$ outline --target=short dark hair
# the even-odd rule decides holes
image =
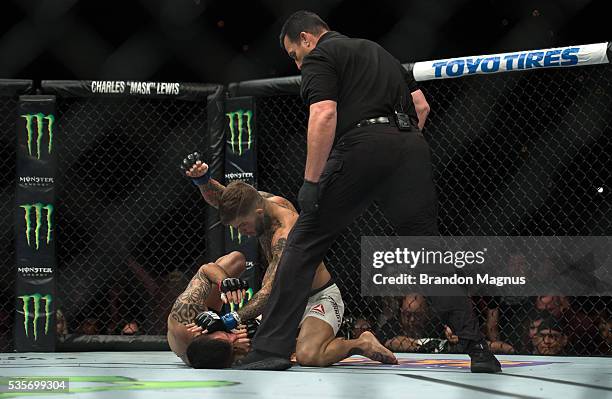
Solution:
[[[246,216],[258,205],[263,201],[263,199],[257,190],[252,186],[239,180],[230,183],[224,190],[219,201],[219,215],[221,223],[225,225],[229,224],[238,217]]]
[[[551,316],[544,318],[541,323],[538,327],[537,329],[537,333],[539,333],[544,330],[552,330],[557,331],[562,334],[564,333],[564,327],[562,321],[558,320],[555,318]]]
[[[284,41],[285,36],[292,42],[294,43],[298,41],[300,32],[306,32],[317,35],[323,32],[323,30],[329,30],[329,27],[326,22],[321,19],[317,14],[309,11],[302,10],[294,13],[287,18],[281,30],[280,37],[280,43],[281,49],[285,50]]]
[[[195,338],[189,345],[186,351],[187,359],[192,367],[198,369],[218,369],[230,367],[233,360],[233,345],[229,342],[224,340],[211,338],[208,334],[204,334]]]

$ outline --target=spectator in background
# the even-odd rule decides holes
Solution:
[[[597,334],[597,329],[594,320],[584,312],[580,310],[580,306],[573,306],[568,297],[564,296],[538,296],[535,300],[535,309],[549,312],[554,318],[565,326],[565,331],[568,341],[568,346],[571,350],[571,354],[588,354],[594,351],[594,338]],[[577,298],[575,297],[572,302],[577,303]]]
[[[513,354],[516,352],[513,346],[505,342],[501,341],[494,341],[486,340],[486,342],[492,352],[496,354]],[[459,338],[453,333],[449,326],[445,325],[444,328],[445,336],[449,344],[449,352],[454,353],[463,353],[463,350],[461,350],[456,346],[459,342]]]
[[[415,294],[404,297],[400,311],[396,317],[391,319],[381,327],[378,336],[387,348],[394,352],[414,352],[420,350],[422,338],[439,338],[443,330],[442,326],[439,321],[431,312],[424,296],[418,294]]]
[[[68,334],[68,324],[64,315],[61,309],[57,309],[56,312],[56,332],[58,336],[60,335],[64,335]]]
[[[140,333],[139,326],[137,322],[135,321],[130,321],[124,325],[121,331],[121,335],[136,335]]]
[[[358,317],[354,322],[352,328],[351,335],[352,339],[356,339],[359,338],[362,333],[366,331],[372,331],[372,326],[369,322],[368,320],[363,317]]]
[[[147,322],[152,324],[144,326],[148,334],[152,334],[157,335],[166,333],[167,327],[166,321],[176,298],[182,293],[189,282],[189,280],[184,273],[178,270],[173,270],[162,276],[156,278],[131,256],[126,263],[137,279],[142,283],[148,295],[149,299],[146,306],[150,307],[150,311],[157,315],[155,318],[147,318]]]
[[[134,257],[129,257],[126,262],[127,270],[121,280],[117,279],[109,292],[110,310],[110,324],[108,330],[109,334],[131,335],[136,334],[165,335],[167,328],[166,321],[175,299],[182,293],[189,280],[184,273],[178,270],[173,270],[160,276],[156,276],[139,263]],[[119,283],[124,279],[131,280],[130,291],[125,290],[125,283]],[[157,317],[141,317],[142,314],[156,313]]]
[[[553,317],[548,317],[540,321],[536,334],[532,337],[533,354],[546,355],[564,355],[568,339],[561,322]]]
[[[551,314],[545,311],[539,311],[536,309],[532,309],[520,320],[516,319],[512,320],[514,324],[508,324],[503,328],[511,329],[513,333],[512,336],[516,338],[510,342],[512,344],[518,353],[528,354],[533,353],[534,349],[532,345],[532,341],[537,332],[539,326],[544,319],[553,317]]]
[[[113,281],[108,292],[108,308],[104,308],[104,312],[109,314],[109,319],[105,324],[105,333],[114,335],[121,334],[126,324],[132,321],[136,321],[141,328],[143,320],[153,318],[145,316],[151,314],[153,305],[156,301],[155,297],[151,297],[148,289],[145,283],[128,268],[122,269],[120,273],[113,275]],[[147,331],[148,334],[156,334],[153,332]]]
[[[480,309],[487,308],[483,312],[486,316],[486,334],[489,341],[493,342],[500,341],[510,343],[517,353],[532,353],[534,349],[532,345],[532,339],[541,320],[549,316],[565,323],[567,327],[565,332],[568,339],[567,349],[578,354],[589,354],[596,350],[593,338],[597,333],[594,322],[584,312],[577,310],[566,296],[553,296],[519,297],[503,296],[505,297],[485,297],[480,302]]]
[[[612,319],[610,315],[609,311],[605,311],[599,316],[597,325],[598,329],[599,335],[597,336],[598,346],[597,354],[606,355],[612,355]]]
[[[537,296],[535,302],[535,308],[539,311],[546,311],[550,313],[554,318],[559,318],[570,309],[570,304],[568,299],[564,296]]]
[[[378,331],[389,321],[396,318],[399,313],[400,309],[400,305],[403,300],[403,297],[383,297],[381,311],[378,316],[376,320],[376,324],[375,329]]]
[[[539,327],[543,320],[552,317],[548,312],[540,312],[536,311],[530,313],[530,317],[528,317],[526,321],[528,325],[526,331],[526,339],[530,342],[537,333]]]
[[[100,334],[99,322],[97,319],[91,318],[87,318],[81,323],[77,329],[77,333],[81,334],[90,335],[96,335]]]
[[[521,345],[516,346],[521,342],[522,336],[522,329],[520,328],[532,306],[533,301],[528,296],[509,296],[481,297],[477,297],[473,298],[482,318],[480,324],[485,326],[485,336],[489,342],[497,342],[499,341],[511,343],[514,348],[518,349]],[[519,251],[514,251],[509,256],[506,265],[508,275],[517,276],[526,276],[530,269],[526,257]]]

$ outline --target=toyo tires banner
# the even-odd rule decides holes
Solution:
[[[454,78],[477,74],[487,74],[543,68],[560,67],[568,67],[609,63],[611,56],[610,43],[599,43],[595,44],[581,45],[537,50],[529,50],[497,54],[453,58],[421,62],[413,64],[413,74],[416,81],[423,81],[428,80]]]

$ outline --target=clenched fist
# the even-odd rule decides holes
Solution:
[[[202,157],[200,153],[196,152],[190,154],[182,160],[181,168],[184,172],[186,176],[193,179],[194,184],[198,185],[202,185],[207,183],[210,178],[209,168],[207,164],[202,161]]]

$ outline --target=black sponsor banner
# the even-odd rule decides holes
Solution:
[[[253,97],[227,98],[225,105],[225,128],[226,132],[225,161],[225,181],[226,185],[236,180],[240,180],[257,187],[256,140],[256,125],[255,102]],[[261,279],[259,261],[259,244],[257,238],[244,236],[228,225],[225,229],[225,252],[240,251],[246,256],[247,268],[243,276],[249,283],[253,290],[250,294],[259,290]]]
[[[89,80],[79,81],[49,80],[44,80],[41,84],[42,93],[56,95],[63,98],[78,97],[123,97],[127,96],[145,98],[164,98],[179,99],[187,101],[205,101],[209,95],[214,94],[220,86],[216,85],[194,83],[164,82],[129,81],[93,81]]]
[[[56,236],[55,215],[55,184],[57,165],[57,142],[56,107],[55,96],[20,96],[17,112],[17,155],[16,198],[14,214],[16,281],[16,313],[14,331],[16,350],[21,352],[38,351],[55,351],[54,271],[56,266],[55,247]]]

